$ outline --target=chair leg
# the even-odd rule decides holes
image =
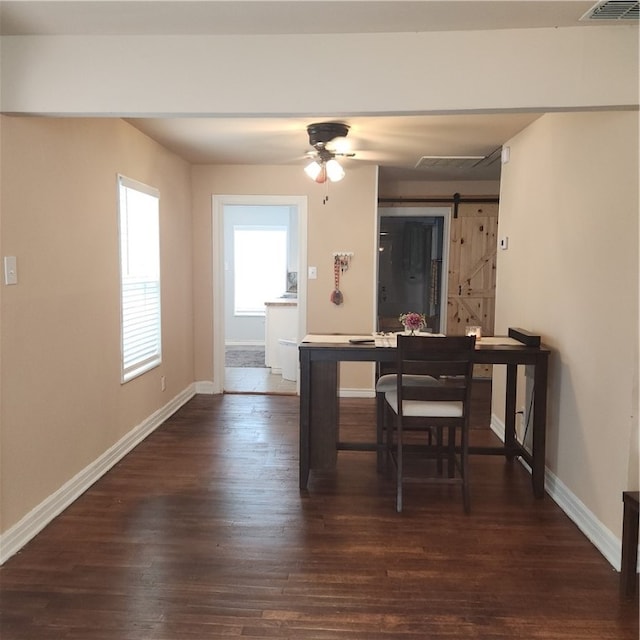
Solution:
[[[462,482],[463,504],[465,514],[470,514],[470,495],[468,477],[468,429],[463,428],[461,435],[461,468]]]
[[[377,471],[380,472],[383,466],[382,462],[384,445],[385,417],[385,399],[383,393],[376,393],[376,451]]]
[[[392,456],[394,442],[393,437],[394,426],[395,418],[395,414],[392,413],[389,407],[385,404],[384,410],[385,412],[384,419],[385,431],[385,435],[387,454],[387,459]]]
[[[454,427],[449,427],[448,432],[448,477],[452,479],[455,475],[455,447],[456,431]]]
[[[443,463],[442,459],[443,449],[443,429],[437,426],[436,430],[437,434],[435,452],[436,450],[437,471],[438,475],[442,477],[443,471]]]
[[[396,433],[396,463],[397,467],[396,492],[396,511],[401,514],[403,507],[403,494],[402,496],[403,488],[403,442],[402,429],[399,423],[397,424]]]

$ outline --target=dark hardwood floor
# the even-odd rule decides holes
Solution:
[[[619,598],[618,575],[549,497],[539,502],[532,497],[529,474],[517,463],[509,464],[500,458],[471,456],[472,513],[465,517],[457,487],[409,487],[405,493],[405,512],[394,512],[394,484],[389,474],[376,474],[374,453],[341,452],[335,473],[312,473],[307,493],[298,491],[298,398],[283,396],[196,396],[0,569],[0,637],[5,640],[204,640],[210,638],[282,638],[299,640],[456,639],[636,640],[638,636],[638,602]],[[374,400],[342,400],[342,430],[357,439],[359,431],[373,432]],[[488,401],[479,397],[472,439],[493,438],[487,428]]]

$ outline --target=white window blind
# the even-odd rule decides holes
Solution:
[[[161,314],[160,291],[159,226],[159,192],[155,189],[122,176],[118,176],[119,198],[120,269],[121,275],[121,322],[122,382],[130,380],[161,363]]]

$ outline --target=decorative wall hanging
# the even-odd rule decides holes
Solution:
[[[340,275],[347,271],[350,265],[350,261],[353,256],[353,252],[336,252],[333,254],[334,262],[334,289],[331,294],[330,298],[331,302],[338,306],[342,304],[344,300],[344,296],[340,290]]]

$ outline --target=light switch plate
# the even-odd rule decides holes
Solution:
[[[4,256],[4,275],[5,285],[14,285],[18,283],[17,266],[17,261],[15,256]]]

